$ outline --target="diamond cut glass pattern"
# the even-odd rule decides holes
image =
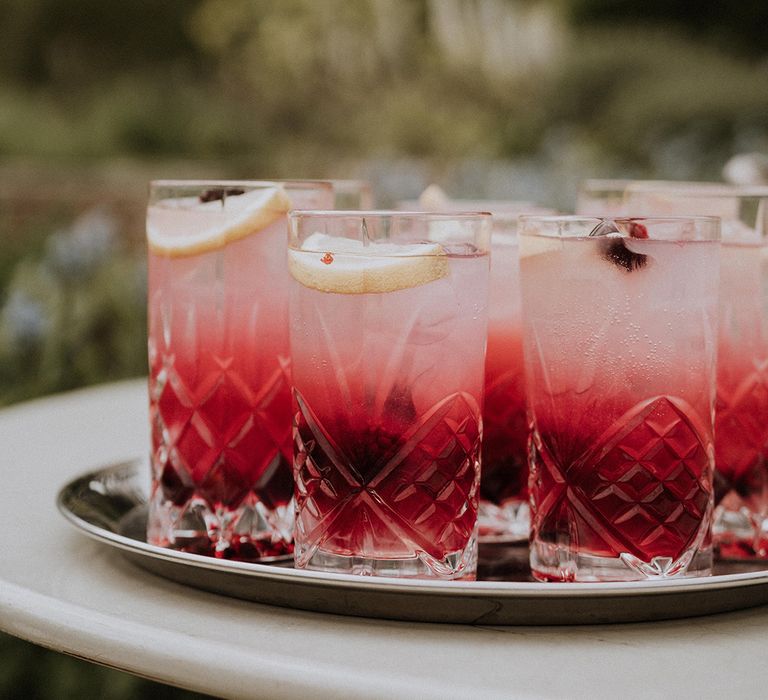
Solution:
[[[566,462],[537,433],[534,439],[534,476],[532,482],[538,504],[534,520],[534,530],[543,539],[550,539],[553,517],[567,519],[580,547],[605,556],[629,554],[641,562],[649,562],[656,557],[668,557],[674,564],[706,530],[706,515],[711,507],[711,459],[690,408],[669,397],[660,397],[643,402],[630,411],[606,431],[602,437],[575,459]]]
[[[374,557],[383,550],[388,556],[405,558],[420,554],[438,564],[446,552],[461,549],[473,535],[477,506],[480,429],[479,411],[473,397],[458,394],[445,399],[429,411],[402,436],[387,435],[383,429],[368,424],[356,430],[357,438],[348,427],[338,441],[319,422],[301,396],[297,395],[298,410],[295,431],[298,529],[302,532],[302,540],[312,543],[300,555],[309,559],[317,548],[325,548],[346,556]]]

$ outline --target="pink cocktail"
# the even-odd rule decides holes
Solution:
[[[522,326],[519,284],[519,243],[517,235],[517,219],[520,214],[551,214],[555,212],[524,201],[448,199],[438,187],[430,186],[419,201],[399,203],[402,209],[409,204],[422,208],[430,204],[444,211],[489,211],[493,216],[493,225],[485,383],[485,400],[483,414],[483,431],[481,496],[478,520],[480,541],[504,542],[528,540],[530,522],[528,501],[527,426],[522,343]]]
[[[528,458],[527,454],[528,430],[523,358],[521,306],[519,283],[519,242],[517,234],[517,221],[520,214],[552,214],[549,210],[523,203],[488,201],[488,209],[493,215],[493,226],[489,316],[486,363],[482,476],[481,480],[480,533],[481,541],[511,541],[528,539],[530,524],[528,489]]]
[[[605,220],[574,217],[523,217],[520,234],[526,376],[532,434],[530,482],[532,511],[531,568],[537,579],[563,581],[631,580],[705,574],[710,571],[714,441],[713,437],[719,253],[719,222],[712,218]]]
[[[717,507],[715,542],[721,557],[768,557],[768,537],[762,524],[768,516],[768,336],[766,332],[764,302],[761,292],[763,284],[763,244],[757,243],[728,244],[724,241],[721,259],[721,289],[717,395],[715,429],[715,500]]]
[[[437,215],[396,213],[311,212],[292,215],[290,263],[293,280],[291,339],[295,401],[296,565],[305,568],[372,575],[456,578],[472,576],[475,570],[484,354],[488,284],[488,239],[490,224],[488,215]]]
[[[717,551],[724,558],[768,557],[768,533],[764,524],[768,518],[768,294],[768,254],[765,238],[768,227],[768,188],[733,187],[715,183],[660,182],[636,181],[628,185],[625,197],[629,206],[644,213],[713,215],[722,219],[722,238],[719,317],[717,394],[715,425],[715,515],[714,538]]]
[[[289,278],[285,256],[287,213],[292,206],[326,204],[333,200],[330,185],[287,183],[201,183],[153,182],[147,221],[149,252],[149,379],[153,477],[149,508],[148,539],[152,544],[227,558],[250,559],[288,554],[292,551],[291,397],[289,384],[288,307]]]

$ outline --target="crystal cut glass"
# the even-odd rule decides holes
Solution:
[[[713,437],[719,253],[719,220],[712,218],[602,219],[578,217],[521,217],[521,283],[523,298],[523,334],[530,427],[531,567],[536,579],[556,581],[638,580],[709,574],[712,560],[711,539],[714,441]]]
[[[628,184],[625,197],[628,206],[637,212],[649,214],[693,214],[719,216],[722,222],[722,240],[720,286],[717,395],[715,426],[715,511],[714,541],[717,552],[721,558],[768,558],[768,354],[768,247],[766,243],[768,228],[768,187],[738,187],[713,183],[636,181]]]
[[[149,506],[148,541],[156,545],[225,558],[247,560],[290,555],[293,547],[291,400],[288,337],[288,274],[285,256],[288,209],[294,206],[332,206],[333,194],[329,184],[288,182],[160,182],[152,183],[147,219],[149,254],[149,382],[152,482]]]
[[[293,282],[291,302],[291,345],[294,388],[294,475],[296,483],[296,565],[301,568],[368,575],[456,579],[474,577],[477,557],[477,517],[482,427],[481,415],[488,287],[490,216],[477,214],[428,215],[393,212],[296,212],[291,215],[290,265]]]

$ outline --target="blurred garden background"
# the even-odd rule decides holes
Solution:
[[[302,178],[361,177],[372,181],[381,205],[416,195],[433,181],[454,196],[526,199],[564,209],[571,209],[579,181],[587,177],[720,179],[724,163],[736,153],[768,153],[768,3],[762,0],[684,2],[619,0],[160,0],[0,0],[0,405],[103,381],[144,375],[146,358],[143,217],[148,179],[164,177]],[[7,637],[0,637],[0,697],[55,698],[188,697],[183,693],[62,657]]]

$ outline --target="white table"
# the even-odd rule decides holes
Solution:
[[[373,698],[518,697],[522,698],[601,697],[725,698],[762,696],[768,692],[768,608],[687,620],[635,625],[545,628],[459,626],[406,623],[316,614],[269,607],[185,588],[135,568],[118,553],[75,532],[56,511],[54,500],[59,486],[76,475],[105,464],[143,455],[147,449],[145,382],[132,381],[56,396],[0,411],[2,489],[0,493],[0,629],[49,648],[160,681],[218,695],[238,697]]]

